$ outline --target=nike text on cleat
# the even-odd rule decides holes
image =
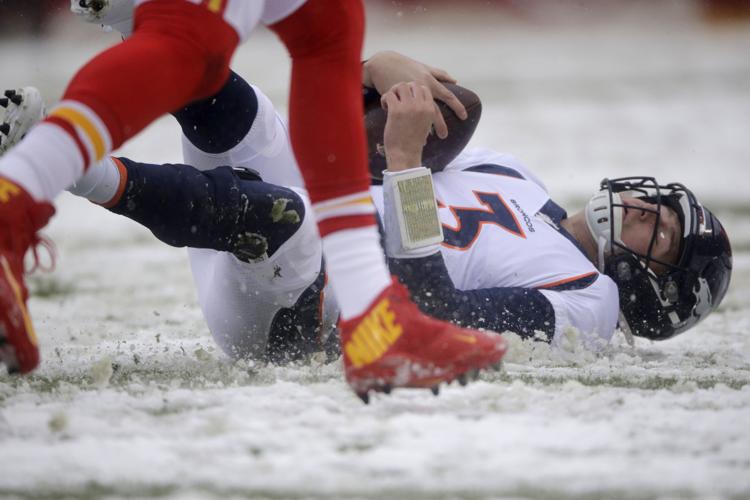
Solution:
[[[395,282],[378,296],[366,312],[359,317],[341,322],[340,326],[346,378],[355,393],[364,400],[368,399],[367,395],[370,390],[387,393],[396,387],[428,388],[436,392],[440,383],[457,379],[464,384],[480,370],[494,365],[500,362],[506,352],[506,341],[497,333],[468,330],[424,315],[409,298],[408,293],[402,285]]]
[[[27,306],[28,293],[24,281],[24,256],[27,250],[41,241],[36,232],[46,224],[55,210],[49,203],[37,203],[22,188],[8,180],[0,177],[0,363],[5,365],[9,372],[28,373],[40,363],[36,336]]]

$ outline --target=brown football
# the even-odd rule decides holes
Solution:
[[[465,120],[460,120],[448,106],[440,101],[436,101],[444,117],[448,130],[448,138],[440,139],[434,134],[429,135],[423,151],[423,166],[430,168],[434,173],[440,171],[462,151],[471,138],[479,122],[482,108],[480,98],[473,92],[463,87],[453,84],[445,84],[465,106],[469,117]],[[379,98],[370,101],[365,108],[365,124],[368,142],[368,156],[371,175],[374,180],[382,180],[382,171],[386,169],[385,149],[383,144],[384,130],[387,114],[380,105]]]

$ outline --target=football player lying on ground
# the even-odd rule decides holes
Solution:
[[[400,205],[389,196],[395,183],[420,171],[406,167],[418,164],[431,123],[432,99],[426,87],[404,82],[382,96],[389,113],[384,136],[389,169],[383,185],[371,188],[384,224],[390,268],[407,285],[421,307],[433,315],[470,327],[514,332],[521,336],[560,344],[571,327],[577,329],[584,344],[595,349],[608,342],[618,324],[632,334],[652,339],[666,339],[691,327],[716,308],[727,290],[731,269],[731,252],[726,234],[719,221],[680,184],[660,185],[648,177],[605,181],[584,209],[570,216],[551,200],[541,181],[514,157],[485,149],[465,151],[433,177],[438,209],[445,240],[417,250],[405,250],[397,222]],[[201,306],[214,339],[232,357],[267,357],[276,361],[319,349],[335,324],[336,306],[325,291],[320,246],[304,190],[283,185],[299,185],[300,179],[281,120],[263,93],[236,76],[211,100],[195,103],[174,114],[182,127],[186,165],[151,165],[113,157],[92,170],[72,191],[147,226],[160,240],[174,246],[187,246]],[[364,72],[391,72],[414,62],[390,53],[375,56],[366,63]],[[355,360],[377,346],[362,346],[344,354]]]

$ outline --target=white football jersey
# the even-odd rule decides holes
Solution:
[[[609,341],[616,327],[619,304],[616,284],[608,277],[600,274],[570,235],[559,226],[560,219],[566,216],[564,211],[551,201],[543,183],[514,157],[485,149],[475,149],[464,152],[442,171],[433,175],[434,184],[444,236],[441,252],[453,284],[459,291],[510,287],[533,288],[539,290],[551,304],[555,314],[554,343],[559,343],[567,327],[575,327],[583,334],[584,342],[593,347]],[[378,186],[371,191],[382,216],[382,188]]]

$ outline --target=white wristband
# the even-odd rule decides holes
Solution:
[[[433,254],[438,251],[439,245],[443,240],[442,228],[438,217],[437,204],[434,193],[431,171],[423,166],[397,172],[385,171],[383,179],[384,213],[383,219],[385,232],[386,252],[388,256],[398,258],[416,258]]]

